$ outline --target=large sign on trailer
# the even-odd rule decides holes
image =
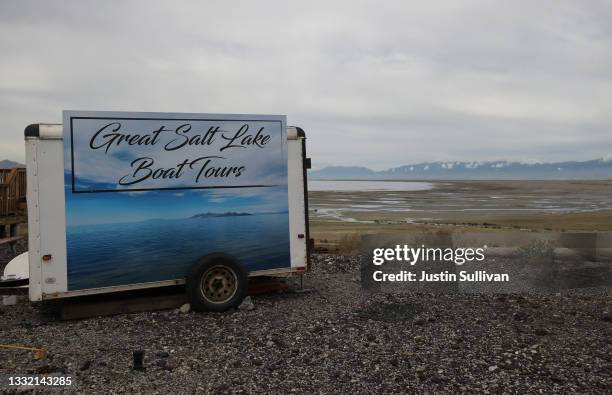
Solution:
[[[65,142],[70,161],[65,164],[71,171],[71,189],[73,193],[132,191],[171,189],[268,187],[286,183],[285,118],[280,116],[255,119],[242,119],[255,117],[209,117],[193,118],[182,115],[151,115],[115,113],[105,114],[66,112],[65,117]]]
[[[250,271],[284,268],[290,266],[286,120],[284,116],[266,116],[65,111],[64,116],[64,186],[65,194],[68,291],[185,278],[190,268],[199,257],[213,252],[231,252]]]

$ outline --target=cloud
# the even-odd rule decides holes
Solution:
[[[602,157],[612,150],[612,7],[609,2],[457,1],[435,6],[424,3],[356,1],[290,3],[278,1],[227,3],[182,2],[180,7],[167,2],[128,2],[114,3],[79,1],[50,2],[4,1],[0,4],[0,113],[3,123],[0,157],[23,161],[22,129],[31,122],[60,122],[62,109],[288,114],[289,124],[302,126],[307,132],[309,153],[315,165],[358,164],[379,168],[431,160],[493,160],[497,159],[550,161]]]

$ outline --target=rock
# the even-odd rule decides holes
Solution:
[[[440,383],[444,382],[444,378],[441,375],[437,374],[433,374],[430,379],[432,383]]]
[[[228,384],[222,383],[215,386],[215,393],[230,393],[232,389]]]
[[[604,310],[602,313],[601,319],[606,322],[612,322],[612,312],[611,314],[610,310]]]
[[[174,368],[174,366],[170,365],[167,360],[168,359],[160,359],[156,361],[156,365],[164,370],[168,371],[172,371]]]
[[[35,369],[36,374],[48,374],[53,373],[60,372],[64,371],[59,367],[55,366],[46,364],[43,364],[43,365]]]
[[[92,361],[90,360],[85,360],[81,365],[79,369],[80,371],[84,371],[89,369],[92,363]]]
[[[2,301],[4,306],[12,306],[17,304],[17,296],[15,295],[3,295],[2,297]]]
[[[551,321],[557,324],[563,324],[564,322],[563,317],[561,315],[557,314],[553,314]]]
[[[544,336],[549,334],[550,332],[549,330],[543,327],[539,327],[535,329],[534,333],[539,336]]]
[[[179,312],[185,314],[189,312],[190,312],[191,308],[189,303],[185,303],[187,304],[183,304],[179,309]]]
[[[165,351],[161,351],[156,353],[156,356],[160,358],[167,358],[169,357],[169,353]]]
[[[527,318],[527,314],[525,312],[521,311],[517,311],[513,313],[513,319],[517,321],[523,321]]]
[[[425,324],[426,323],[426,319],[423,317],[416,317],[414,320],[414,324],[418,326],[421,326]]]
[[[494,372],[494,371],[498,370],[498,366],[494,365],[490,366],[488,368],[489,373],[490,372]]]
[[[251,297],[250,296],[246,296],[248,297],[245,297],[241,304],[239,305],[239,309],[242,310],[247,311],[251,311],[255,309],[255,307]]]

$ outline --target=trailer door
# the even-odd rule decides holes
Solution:
[[[308,220],[307,174],[306,171],[310,166],[310,159],[306,158],[305,135],[301,129],[296,127],[289,127],[287,132],[288,144],[288,176],[290,223],[290,235],[291,267],[299,271],[306,270],[309,262],[309,248],[310,244]]]

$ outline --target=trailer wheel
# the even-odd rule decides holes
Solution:
[[[207,311],[222,312],[239,305],[247,294],[247,274],[243,267],[233,258],[225,254],[213,254],[202,258],[193,266],[187,278],[186,285],[187,294],[193,310],[198,311]]]

